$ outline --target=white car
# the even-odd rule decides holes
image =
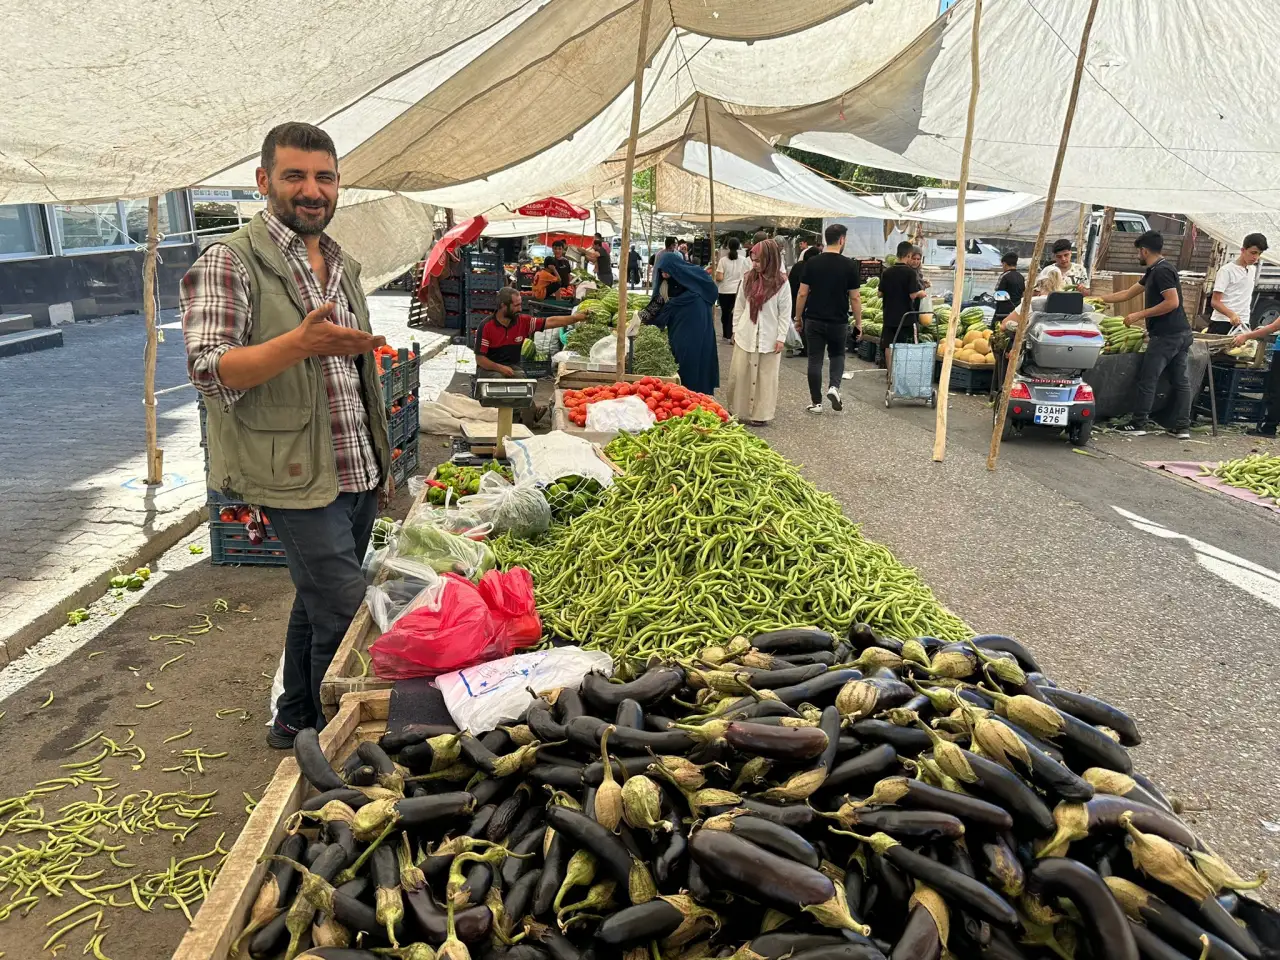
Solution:
[[[999,269],[1001,264],[1002,251],[992,244],[970,239],[966,244],[966,270],[984,270]],[[926,265],[954,269],[956,256],[955,240],[927,240],[924,261]]]

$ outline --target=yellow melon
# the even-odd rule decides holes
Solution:
[[[984,363],[988,365],[994,365],[996,358],[995,353],[989,353],[982,358]]]
[[[964,334],[962,341],[966,346],[974,342],[975,340],[980,338],[980,332],[976,330],[972,330]]]
[[[979,338],[972,344],[972,349],[981,355],[985,356],[991,354],[991,348],[986,338]]]

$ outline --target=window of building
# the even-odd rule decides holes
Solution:
[[[71,254],[98,252],[114,249],[131,249],[147,241],[147,198],[104,203],[74,205],[66,204],[54,205],[52,209],[62,253]],[[190,243],[191,238],[178,232],[188,229],[185,194],[178,192],[165,195],[159,205],[159,227],[163,244]]]
[[[50,253],[42,209],[38,204],[18,204],[14,205],[0,205],[0,260],[46,256]]]

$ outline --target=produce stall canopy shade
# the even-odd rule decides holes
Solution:
[[[516,212],[525,217],[538,217],[562,219],[585,220],[591,216],[590,211],[557,197],[549,197],[523,205]]]
[[[335,137],[344,186],[394,191],[426,203],[476,212],[556,194],[566,182],[590,188],[628,136],[641,0],[382,0],[331,0],[317,23],[315,4],[283,0],[271,8],[273,25],[310,24],[303,32],[264,28],[259,12],[237,0],[162,5],[156,0],[107,0],[52,17],[46,5],[1,0],[9,41],[0,72],[0,202],[58,202],[148,195],[196,184],[251,185],[262,137],[274,124],[291,119],[320,123]],[[725,122],[733,115],[768,144],[787,143],[852,161],[952,180],[958,176],[967,102],[972,0],[961,0],[940,17],[938,0],[811,0],[802,4],[762,4],[753,0],[670,0],[652,5],[640,126],[652,166],[697,128],[701,100],[715,104],[712,139],[718,148],[775,173]],[[1257,93],[1277,87],[1280,22],[1245,0],[1107,0],[1099,8],[1059,199],[1197,214],[1261,214],[1280,210],[1279,101]],[[986,0],[982,25],[982,90],[976,120],[972,181],[1038,197],[1046,191],[1088,0]],[[780,204],[834,212],[807,187],[787,187]],[[695,177],[693,148],[678,166]]]

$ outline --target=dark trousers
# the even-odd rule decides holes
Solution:
[[[839,389],[844,371],[849,322],[806,319],[804,323],[805,342],[808,360],[807,372],[812,404],[822,404],[822,371],[824,350],[830,361],[829,384]]]
[[[1174,429],[1186,429],[1190,424],[1191,392],[1188,371],[1188,354],[1194,338],[1190,330],[1175,334],[1150,337],[1138,377],[1136,405],[1133,414],[1133,422],[1140,426],[1149,419],[1158,382],[1162,373],[1167,370],[1172,391],[1170,401],[1175,414]]]
[[[286,633],[284,675],[284,691],[276,703],[277,721],[295,731],[307,727],[323,728],[325,721],[320,699],[320,683],[364,597],[366,585],[361,568],[376,515],[378,497],[377,490],[360,493],[341,493],[328,507],[310,509],[269,509],[273,529],[281,540],[296,593]]]
[[[1273,353],[1266,383],[1265,394],[1266,412],[1262,427],[1269,432],[1276,432],[1280,421],[1280,361]],[[1265,339],[1260,345],[1260,349],[1265,349]]]
[[[721,325],[724,338],[731,339],[733,330],[733,317],[737,293],[728,294],[720,293],[718,298],[721,314]]]

